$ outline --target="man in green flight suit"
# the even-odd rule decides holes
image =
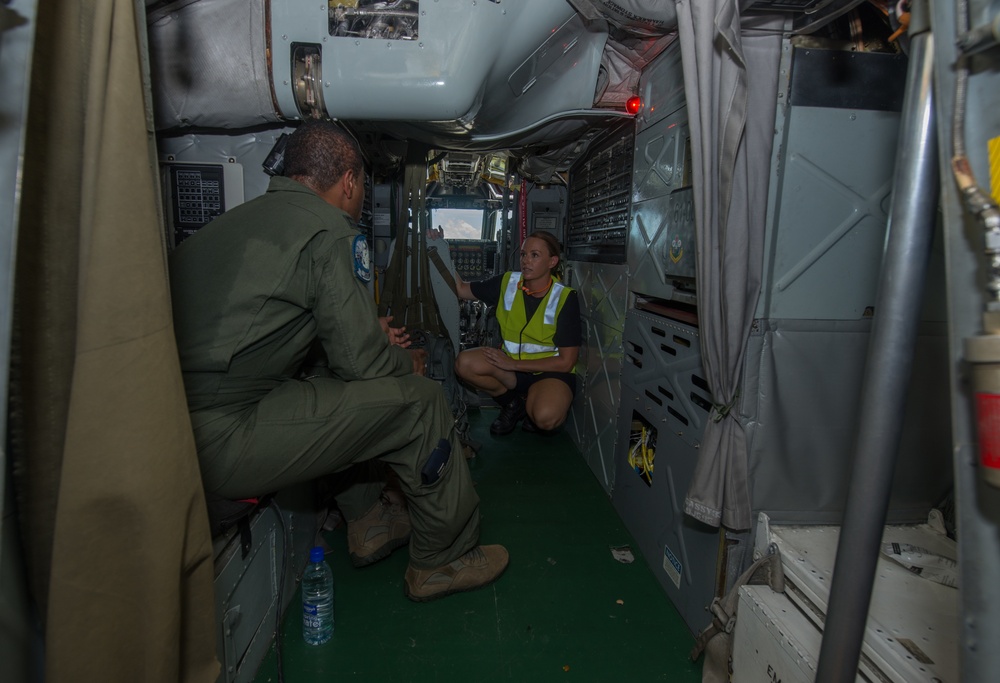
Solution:
[[[272,177],[266,194],[226,212],[179,245],[169,260],[175,327],[188,402],[206,490],[232,500],[262,495],[296,483],[339,472],[346,485],[335,497],[347,523],[349,552],[356,566],[369,565],[409,541],[410,562],[404,578],[406,595],[419,602],[486,585],[500,576],[509,561],[504,546],[479,546],[479,503],[441,386],[423,375],[425,353],[392,344],[402,332],[382,325],[365,282],[370,276],[367,248],[355,227],[364,200],[363,161],[355,142],[333,123],[312,121],[303,124],[287,139],[283,176]],[[398,476],[407,505],[394,504],[382,492],[382,481],[372,482],[356,474],[377,459],[392,468]],[[304,378],[300,369],[317,340],[325,353],[330,376]]]

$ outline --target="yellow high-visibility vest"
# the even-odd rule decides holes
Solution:
[[[496,314],[504,344],[504,350],[511,358],[523,360],[549,357],[558,355],[560,349],[553,343],[558,315],[572,290],[561,283],[553,277],[551,286],[541,301],[531,320],[527,320],[524,297],[521,287],[522,279],[520,272],[507,272],[501,282],[502,295],[498,304]]]

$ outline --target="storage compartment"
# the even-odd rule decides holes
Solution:
[[[282,509],[280,517],[276,505],[255,509],[249,516],[246,526],[239,524],[213,539],[214,580],[217,633],[217,656],[221,666],[219,683],[242,683],[253,681],[259,667],[271,645],[279,618],[295,595],[298,579],[306,563],[316,532],[315,513],[308,509]]]
[[[814,681],[840,532],[836,526],[772,526],[766,514],[759,515],[755,547],[759,555],[772,543],[780,554],[785,577],[785,594],[775,594],[767,586],[743,586],[741,590],[733,639],[733,683]],[[884,556],[879,558],[858,670],[858,681],[890,681],[901,683],[959,681],[958,647],[959,590],[922,577]],[[954,560],[955,542],[927,525],[886,525],[881,542],[913,545]]]

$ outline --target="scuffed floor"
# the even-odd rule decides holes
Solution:
[[[502,578],[492,586],[421,605],[405,599],[402,580],[408,558],[404,548],[371,568],[355,569],[348,560],[342,528],[326,535],[335,552],[327,557],[335,576],[335,634],[329,643],[315,648],[302,643],[297,596],[284,619],[282,647],[285,683],[315,683],[319,681],[463,682],[538,681],[668,681],[679,683],[701,681],[701,664],[688,661],[694,638],[652,574],[598,482],[566,434],[549,437],[517,432],[496,439],[487,432],[496,411],[472,412],[473,436],[484,445],[470,465],[482,502],[481,543],[503,543],[511,553],[511,564]],[[278,681],[273,646],[254,683]],[[636,561],[625,564],[611,552],[627,544]]]

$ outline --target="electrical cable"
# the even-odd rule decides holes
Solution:
[[[629,466],[648,483],[652,484],[652,475],[654,467],[655,451],[655,445],[651,445],[650,441],[654,441],[654,431],[641,423],[637,425],[633,422],[628,459]]]

